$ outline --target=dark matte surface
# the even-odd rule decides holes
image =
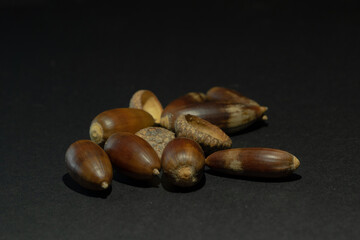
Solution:
[[[359,155],[360,83],[360,29],[355,1],[315,6],[303,4],[292,5],[279,1],[248,1],[238,5],[216,6],[169,7],[165,11],[158,6],[141,6],[119,9],[108,3],[88,6],[80,1],[75,5],[63,5],[59,7],[54,3],[40,8],[44,1],[37,1],[36,7],[22,3],[12,5],[8,1],[0,7],[0,85],[1,96],[0,173],[0,239],[259,239],[353,239],[360,235]],[[278,148],[291,152],[301,160],[301,166],[294,176],[283,181],[268,181],[222,177],[209,172],[203,184],[189,192],[177,192],[165,187],[147,187],[116,175],[111,191],[101,195],[82,190],[66,175],[64,156],[67,147],[77,139],[87,139],[90,122],[101,111],[117,107],[126,107],[131,96],[137,89],[149,89],[155,92],[164,105],[189,91],[205,91],[216,84],[233,88],[269,107],[268,126],[258,126],[232,137],[235,147],[267,147]]]

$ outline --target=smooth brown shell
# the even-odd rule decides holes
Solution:
[[[157,154],[150,144],[143,139],[131,133],[121,132],[112,135],[106,142],[104,148],[114,166],[118,168],[123,174],[135,179],[144,180],[153,178],[154,175],[159,175],[159,171],[161,167],[161,162]]]
[[[215,86],[207,91],[206,96],[209,101],[219,101],[224,102],[222,101],[236,103],[240,103],[249,105],[260,106],[258,103],[251,99],[243,95],[237,91],[229,88]]]
[[[219,150],[230,148],[232,144],[232,141],[229,136],[225,133],[218,127],[205,120],[193,115],[188,114],[179,116],[175,122],[175,131],[178,137],[185,137],[191,139],[200,144],[204,151],[209,154],[210,153]]]
[[[256,177],[263,177],[274,178],[287,176],[300,166],[300,161],[293,155],[283,150],[267,148],[237,148],[235,149],[231,149],[219,151],[212,154],[206,158],[205,162],[207,166],[214,170],[233,175],[238,175]]]
[[[267,107],[257,106],[251,106],[239,103],[213,102],[208,101],[206,102],[194,103],[180,106],[172,112],[163,112],[161,121],[161,125],[169,129],[174,129],[175,122],[178,116],[189,114],[202,118],[217,126],[227,133],[232,133],[247,127],[262,117],[264,113],[267,109]]]
[[[130,108],[141,109],[151,114],[155,121],[155,123],[159,124],[161,116],[163,109],[162,105],[155,94],[152,92],[148,90],[140,90],[135,93],[134,94],[130,100],[129,107]]]
[[[158,127],[149,127],[140,130],[134,134],[142,138],[148,142],[154,149],[157,153],[159,157],[160,158],[161,158],[163,150],[169,142],[175,138],[175,133],[164,128]]]
[[[200,181],[203,176],[204,163],[205,159],[203,151],[198,143],[192,140],[185,138],[177,138],[168,143],[168,144],[164,150],[161,161],[162,161],[162,168],[164,173],[169,180],[171,184],[182,187],[189,187],[194,185]]]
[[[102,148],[96,144],[89,140],[78,140],[69,146],[66,152],[65,157],[65,163],[71,177],[78,183],[85,188],[92,190],[103,190],[108,188],[112,181],[113,173],[112,165],[108,156]]]
[[[89,132],[91,140],[98,144],[102,144],[113,134],[119,132],[129,132],[134,133],[144,128],[154,125],[154,119],[150,114],[145,111],[140,109],[122,108],[118,108],[105,111],[96,116],[93,120],[91,124]]]

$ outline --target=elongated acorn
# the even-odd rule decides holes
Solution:
[[[205,159],[203,151],[198,143],[186,138],[176,138],[168,143],[166,147],[163,152],[162,159],[161,158],[163,172],[169,180],[170,183],[176,186],[185,187],[189,187],[194,185],[200,181],[203,176],[204,163]]]
[[[160,174],[161,162],[157,154],[150,144],[140,137],[134,134],[125,132],[120,132],[112,135],[105,143],[104,148],[114,166],[118,168],[123,174],[135,179],[142,180],[152,179],[154,175],[155,176]]]
[[[93,142],[89,140],[79,140],[70,145],[66,152],[65,157],[65,163],[71,177],[79,184],[85,188],[92,190],[103,190],[108,188],[112,181],[113,171],[111,163],[108,156],[102,148]]]
[[[117,132],[129,132],[134,133],[144,128],[154,125],[154,119],[150,114],[145,111],[140,109],[122,108],[118,108],[105,111],[96,116],[93,120],[91,124],[89,132],[91,140],[98,144],[102,144],[113,134]]]
[[[169,142],[175,138],[175,133],[172,132],[164,128],[158,127],[149,127],[140,130],[134,134],[142,138],[148,142],[154,149],[157,153],[159,157],[160,158],[161,158],[163,150]]]
[[[267,109],[267,107],[257,106],[251,106],[239,103],[235,103],[217,102],[208,101],[206,102],[194,103],[182,106],[178,108],[172,112],[163,112],[161,120],[161,125],[169,129],[174,129],[175,122],[178,116],[183,115],[190,114],[204,119],[217,126],[227,133],[231,133],[245,128],[253,123],[262,117],[264,113]]]
[[[209,154],[215,151],[230,148],[232,144],[231,138],[218,127],[205,120],[193,115],[188,114],[179,116],[175,122],[175,132],[178,137],[183,137],[191,139],[200,144],[205,153]]]
[[[134,94],[131,99],[129,104],[129,108],[132,108],[141,109],[151,114],[155,121],[155,123],[159,124],[161,116],[163,109],[162,105],[154,93],[148,90],[140,90],[135,93]]]
[[[248,105],[259,106],[260,106],[258,103],[251,99],[243,95],[237,91],[232,89],[217,86],[212,88],[207,91],[206,96],[209,101],[216,101],[223,102],[240,103]]]
[[[219,151],[212,154],[206,158],[205,162],[207,166],[214,170],[228,174],[256,177],[278,178],[288,176],[298,168],[300,164],[299,160],[293,155],[285,151],[268,148],[238,148],[234,149],[231,149]]]

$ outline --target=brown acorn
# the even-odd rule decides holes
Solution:
[[[177,138],[168,143],[163,152],[162,159],[162,166],[163,172],[166,176],[171,184],[182,187],[189,187],[194,185],[200,181],[203,175],[204,163],[205,159],[203,151],[198,143],[192,140],[185,138]]]
[[[70,145],[66,152],[65,157],[65,163],[71,177],[78,183],[85,188],[92,190],[103,190],[108,188],[111,183],[113,175],[113,171],[112,166],[110,160],[108,156],[102,148],[93,142],[89,140],[79,140]]]
[[[223,102],[240,103],[248,105],[259,106],[260,106],[258,103],[251,99],[232,89],[221,87],[216,86],[212,88],[207,91],[206,96],[209,101],[218,101]]]
[[[135,134],[124,132],[120,132],[112,135],[105,143],[104,148],[114,166],[118,168],[123,174],[135,179],[142,180],[152,179],[154,175],[155,176],[160,174],[161,162],[157,154],[150,144],[140,137],[136,136]]]
[[[154,149],[157,153],[159,157],[160,158],[161,158],[163,150],[169,142],[175,138],[175,133],[172,132],[164,128],[158,127],[149,127],[140,130],[134,134],[142,138],[148,142]]]
[[[162,115],[161,121],[161,125],[169,129],[173,130],[177,117],[181,115],[191,114],[206,120],[213,124],[217,126],[227,133],[232,133],[247,127],[262,117],[267,108],[262,106],[251,106],[239,103],[215,102],[209,101],[197,103],[187,104],[176,107],[178,108],[173,107],[174,111],[164,111]]]
[[[174,129],[174,123],[176,119],[177,116],[174,116],[174,114],[182,109],[186,108],[190,105],[197,103],[205,102],[206,100],[206,96],[204,93],[198,92],[190,92],[185,95],[178,98],[169,103],[165,108],[162,113],[160,121],[160,125],[164,127],[173,131]]]
[[[155,123],[159,124],[161,116],[163,109],[162,105],[154,93],[148,90],[140,90],[135,93],[134,94],[131,99],[129,104],[129,108],[141,109],[151,114],[155,121]]]
[[[98,144],[104,143],[113,133],[120,132],[129,132],[134,133],[144,128],[154,125],[154,119],[150,114],[145,111],[140,109],[122,108],[118,108],[116,109],[108,110],[101,113],[94,118],[91,124],[89,133],[91,140]]]
[[[291,174],[294,170],[298,168],[300,164],[299,160],[293,155],[287,152],[278,149],[264,148],[238,148],[234,149],[231,149],[219,151],[212,154],[206,158],[205,162],[207,166],[216,171],[217,171],[232,175],[236,175],[256,177],[263,177],[272,178],[285,177]]]
[[[230,148],[232,144],[232,141],[228,135],[227,135],[218,127],[205,120],[193,115],[188,114],[179,116],[175,122],[175,131],[178,137],[185,137],[193,140],[200,144],[205,153],[209,154],[210,153],[219,150]]]

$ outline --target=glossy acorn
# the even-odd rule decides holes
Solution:
[[[103,190],[108,188],[112,182],[113,172],[112,166],[110,160],[108,156],[102,148],[93,142],[89,140],[79,140],[70,145],[66,152],[65,156],[65,160],[66,166],[71,177],[80,185],[87,189],[94,190]]]
[[[126,132],[120,132],[112,135],[106,142],[104,146],[104,149],[109,156],[111,162],[120,172],[129,177],[140,180],[149,180],[156,176],[160,174],[161,162],[157,154],[150,144],[140,137],[134,134]]]
[[[251,106],[240,103],[217,102],[211,101],[206,101],[204,102],[185,104],[177,107],[173,106],[174,111],[164,111],[162,115],[161,121],[161,125],[169,129],[173,130],[177,117],[183,115],[190,114],[201,118],[208,121],[222,129],[224,132],[229,133],[235,132],[245,128],[253,123],[262,117],[267,108],[262,106]]]
[[[207,157],[205,161],[206,165],[213,170],[232,175],[237,175],[255,177],[276,178],[285,177],[294,172],[300,166],[300,161],[293,155],[283,150],[267,148],[236,148],[216,152]]]
[[[203,176],[203,172],[205,161],[204,153],[199,144],[192,140],[185,138],[176,138],[167,144],[163,152],[162,158],[161,160],[163,172],[166,177],[170,183],[176,186],[183,187],[190,187],[196,184],[200,181]]]
[[[91,124],[89,132],[91,140],[98,144],[102,144],[113,134],[119,132],[129,132],[134,133],[138,131],[143,128],[149,127],[154,125],[154,120],[152,116],[147,112],[143,110],[139,109],[123,108],[118,108],[105,111],[96,116],[93,120]]]
[[[141,109],[151,114],[155,121],[155,123],[159,124],[161,116],[163,109],[161,102],[159,101],[157,97],[152,91],[146,90],[140,90],[136,92],[135,92],[130,100],[129,107],[130,108]]]

